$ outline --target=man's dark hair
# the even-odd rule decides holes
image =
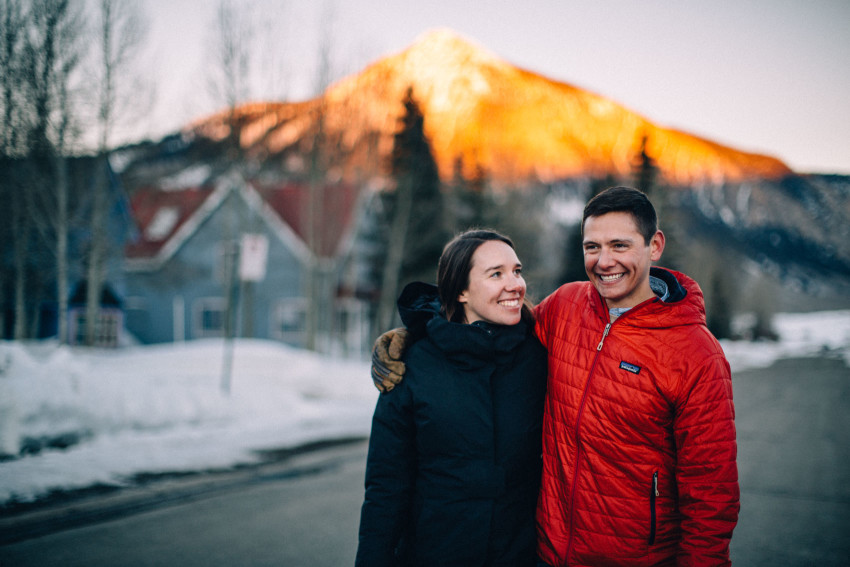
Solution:
[[[465,322],[465,311],[462,304],[458,300],[458,296],[469,287],[469,276],[472,266],[472,259],[475,252],[485,241],[501,241],[513,249],[514,245],[510,238],[495,231],[487,229],[472,229],[458,235],[445,246],[438,264],[437,285],[441,303],[444,314],[449,321],[461,323]],[[529,322],[534,321],[529,300],[525,298],[522,310],[522,320]]]
[[[644,237],[645,244],[649,245],[658,228],[658,224],[656,212],[652,204],[644,193],[634,188],[623,186],[616,186],[604,190],[590,200],[585,206],[582,221],[582,232],[583,234],[586,219],[590,217],[596,217],[613,212],[626,212],[632,215],[639,233]]]

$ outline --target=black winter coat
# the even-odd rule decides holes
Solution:
[[[435,287],[424,284],[410,284],[398,302],[403,321],[410,329],[425,324],[425,338],[409,347],[406,356],[407,371],[403,381],[391,391],[379,397],[373,419],[366,475],[366,494],[362,509],[356,565],[362,567],[403,566],[532,566],[536,564],[535,512],[541,471],[541,430],[547,371],[547,354],[527,325],[501,326],[479,322],[469,325],[452,323],[435,313],[439,307]]]

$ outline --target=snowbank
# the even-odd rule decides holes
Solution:
[[[185,471],[227,467],[258,460],[257,449],[288,447],[320,439],[368,435],[377,390],[372,386],[367,362],[326,358],[271,342],[242,340],[235,343],[229,394],[222,387],[223,342],[208,340],[173,345],[136,347],[115,351],[72,349],[65,347],[0,342],[0,427],[7,455],[16,443],[25,454],[21,459],[0,462],[0,502],[32,500],[52,490],[80,488],[98,483],[121,484],[141,472]]]
[[[720,341],[733,372],[751,368],[768,367],[781,358],[805,357],[832,354],[841,355],[850,366],[850,310],[806,313],[779,314],[774,317],[774,327],[780,336],[777,342]]]
[[[53,491],[88,487],[96,484],[117,485],[130,482],[139,473],[175,472],[224,468],[258,461],[258,450],[282,448],[324,439],[368,435],[377,392],[372,386],[367,362],[327,358],[271,342],[243,340],[236,342],[230,393],[222,389],[223,342],[216,339],[169,345],[136,347],[112,351],[76,349],[49,344],[0,343],[0,453],[24,455],[0,463],[0,504],[35,500]],[[774,322],[781,339],[777,343],[721,342],[734,371],[769,365],[781,357],[840,355],[850,362],[850,310],[804,314],[779,314]]]

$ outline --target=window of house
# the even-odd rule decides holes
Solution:
[[[209,337],[220,337],[224,336],[226,304],[224,298],[219,298],[203,298],[196,301],[193,310],[194,311],[193,318],[193,335],[198,338]]]
[[[306,327],[306,310],[307,304],[305,298],[290,298],[279,300],[275,306],[272,321],[272,333],[275,338],[284,342],[295,345],[299,345],[303,344]]]

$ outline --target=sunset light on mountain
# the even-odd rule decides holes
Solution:
[[[552,181],[571,177],[629,176],[644,137],[647,151],[668,183],[675,185],[734,182],[750,179],[777,179],[792,173],[790,168],[777,158],[737,150],[685,132],[665,128],[603,96],[513,66],[450,30],[440,29],[425,34],[408,49],[385,58],[328,88],[324,97],[301,103],[270,103],[245,105],[236,111],[243,120],[242,145],[274,155],[303,138],[312,129],[321,104],[326,130],[340,132],[349,150],[343,169],[349,171],[354,167],[377,174],[383,158],[389,153],[405,90],[411,87],[425,117],[425,129],[444,180],[450,177],[459,159],[466,175],[481,166],[495,184],[509,184],[527,180]],[[226,111],[194,125],[198,132],[216,139],[226,135]],[[377,140],[368,150],[362,147],[369,132],[378,132]]]

